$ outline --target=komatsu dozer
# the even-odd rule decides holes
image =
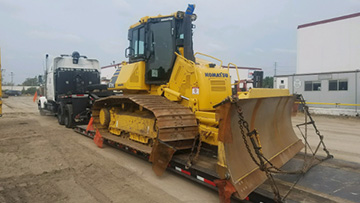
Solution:
[[[108,88],[122,93],[121,94],[96,100],[92,108],[92,114],[96,128],[103,138],[130,148],[139,153],[146,154],[153,165],[153,170],[157,175],[161,175],[175,155],[179,154],[188,157],[187,168],[196,167],[196,157],[200,154],[206,155],[210,161],[206,161],[207,170],[211,173],[216,173],[220,180],[228,181],[236,190],[237,195],[243,199],[258,186],[267,179],[264,168],[270,164],[274,167],[280,167],[301,150],[303,144],[296,136],[293,130],[290,117],[294,98],[287,90],[255,89],[236,95],[232,95],[229,70],[222,67],[222,61],[214,57],[205,54],[193,52],[193,23],[197,17],[192,11],[191,5],[186,12],[179,11],[170,15],[147,16],[142,18],[135,24],[131,26],[128,32],[128,38],[130,45],[125,51],[128,62],[123,62],[120,68],[114,73]],[[216,64],[200,58],[209,57],[218,63]],[[266,161],[260,164],[259,157]]]

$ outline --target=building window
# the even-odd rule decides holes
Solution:
[[[305,91],[312,91],[312,82],[310,81],[305,81]]]
[[[313,91],[321,91],[321,82],[313,82]]]
[[[319,81],[305,81],[305,91],[321,91],[321,82]]]
[[[338,81],[336,80],[329,80],[329,91],[334,91],[338,90]]]
[[[346,90],[344,91],[348,90],[348,81],[346,80],[329,80],[329,91],[341,91]]]
[[[339,90],[348,90],[348,81],[346,80],[339,80],[339,84],[338,87],[339,85]]]

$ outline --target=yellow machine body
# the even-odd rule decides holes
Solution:
[[[108,89],[117,90],[122,90],[125,94],[130,93],[162,95],[171,101],[178,102],[184,106],[188,107],[194,112],[199,124],[199,132],[201,136],[201,140],[211,145],[217,145],[217,127],[218,123],[215,117],[215,110],[213,106],[219,103],[225,98],[231,96],[231,92],[230,75],[227,69],[220,68],[217,66],[210,68],[205,64],[196,64],[186,59],[182,55],[177,55],[170,80],[166,85],[145,85],[145,62],[135,62],[137,63],[123,65],[117,76],[117,77],[114,87]]]
[[[190,57],[183,46],[174,51],[174,59],[168,73],[170,74],[167,81],[162,83],[153,83],[146,78],[153,73],[156,77],[161,71],[148,72],[148,64],[150,60],[140,60],[136,57],[127,63],[123,62],[122,66],[116,71],[109,85],[109,89],[123,92],[123,96],[115,96],[98,100],[93,107],[94,125],[108,138],[115,135],[134,142],[133,148],[149,154],[155,173],[161,176],[176,150],[189,149],[197,139],[202,143],[206,143],[211,149],[216,149],[217,159],[216,168],[220,178],[230,178],[240,197],[244,198],[260,184],[265,181],[266,177],[252,161],[244,144],[237,125],[239,120],[237,116],[236,105],[243,106],[245,117],[252,129],[258,129],[260,134],[258,140],[262,147],[265,157],[275,162],[276,166],[280,167],[302,149],[302,144],[293,131],[290,117],[293,98],[287,90],[255,89],[237,94],[239,101],[231,104],[217,105],[227,98],[233,97],[229,70],[222,68],[222,61],[213,57],[198,52]],[[131,26],[129,31],[139,29],[174,18],[176,22],[184,17],[184,13],[179,12],[167,16],[145,17],[135,24]],[[220,66],[194,56],[201,55],[220,61]],[[163,41],[151,42],[157,38],[150,34],[147,39],[150,40],[150,44],[161,44]],[[154,61],[158,58],[150,54]],[[134,38],[129,37],[130,45]],[[183,42],[181,38],[175,42]],[[220,129],[227,129],[226,133]],[[134,53],[140,50],[134,49]]]
[[[115,84],[114,88],[113,86],[107,89],[114,90],[123,90],[125,89],[131,91],[129,90],[138,91],[145,91],[149,90],[149,86],[145,84],[145,63],[144,61],[134,63],[122,66],[127,68],[121,68],[121,72],[120,70],[121,77],[115,77],[117,78]]]

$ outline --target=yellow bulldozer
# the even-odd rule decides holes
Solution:
[[[232,86],[228,69],[222,67],[222,61],[214,57],[193,51],[193,23],[197,17],[193,12],[194,7],[190,6],[186,12],[179,11],[170,15],[147,16],[142,18],[135,24],[131,26],[128,32],[129,47],[125,49],[125,54],[129,59],[116,71],[111,80],[108,89],[118,91],[120,94],[96,100],[92,108],[92,113],[95,127],[101,135],[103,139],[131,149],[137,153],[145,154],[153,165],[153,170],[157,175],[161,175],[175,157],[183,157],[186,167],[178,170],[188,171],[194,168],[203,168],[209,174],[213,174],[219,179],[213,182],[220,190],[221,185],[230,184],[234,194],[243,199],[268,178],[263,167],[280,167],[302,149],[303,143],[294,133],[291,122],[291,110],[295,99],[287,90],[255,89],[240,94],[232,95]],[[217,64],[211,62],[203,58],[209,58]],[[195,174],[198,179],[205,180],[203,178]]]

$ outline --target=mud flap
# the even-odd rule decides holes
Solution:
[[[98,129],[97,128],[96,133],[94,137],[94,142],[99,148],[103,148],[103,139]]]
[[[152,162],[152,168],[155,173],[157,176],[161,176],[163,174],[172,158],[173,155],[176,151],[176,149],[170,145],[166,144],[167,143],[160,141],[162,140],[157,140],[153,146],[152,151],[150,155],[149,161]]]
[[[239,125],[238,106],[242,109],[244,120],[248,122],[250,131],[256,129],[259,134],[263,155],[275,166],[279,168],[283,165],[299,152],[303,148],[304,144],[296,135],[293,129],[291,121],[291,116],[294,100],[294,96],[281,96],[279,97],[256,98],[250,99],[241,99],[235,102],[218,107],[222,111],[222,115],[227,117],[220,120],[220,128],[225,130],[219,132],[219,137],[223,139],[225,155],[225,159],[228,171],[230,175],[231,181],[240,197],[244,199],[255,189],[267,179],[265,172],[261,171],[251,158],[243,138]],[[249,137],[245,136],[251,152],[256,156]],[[225,123],[224,121],[230,121]]]
[[[232,194],[236,192],[236,190],[232,184],[231,184],[229,180],[217,179],[219,180],[215,180],[214,182],[216,185],[218,189],[220,203],[231,203],[231,198]]]
[[[88,124],[86,129],[86,133],[88,133],[90,131],[94,131],[93,122],[93,121],[94,120],[92,116]]]

